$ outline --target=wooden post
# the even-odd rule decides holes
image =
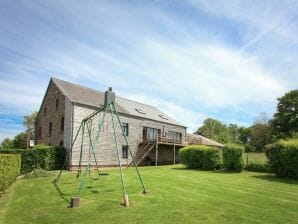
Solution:
[[[174,159],[173,163],[175,166],[175,140],[174,138],[173,150],[174,154],[173,159]]]
[[[73,208],[79,207],[80,203],[80,197],[72,197],[71,199],[71,203],[70,207]]]
[[[158,143],[156,143],[156,152],[155,165],[157,168],[158,164]]]

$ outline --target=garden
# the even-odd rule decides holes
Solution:
[[[143,195],[134,168],[126,168],[124,173],[131,206],[127,209],[121,203],[121,185],[118,168],[101,169],[106,175],[102,176],[97,180],[91,178],[92,172],[88,178],[81,195],[81,206],[77,208],[69,208],[71,198],[77,190],[80,182],[76,177],[76,172],[65,171],[58,185],[55,181],[59,172],[54,170],[57,159],[54,147],[40,147],[32,150],[38,150],[43,153],[32,152],[27,154],[38,158],[38,164],[30,164],[39,168],[33,169],[23,178],[14,182],[0,197],[0,223],[67,223],[207,223],[298,223],[298,190],[297,169],[297,156],[298,149],[296,141],[282,141],[268,147],[265,158],[260,158],[260,156],[244,154],[244,147],[236,145],[227,145],[221,150],[206,146],[190,146],[181,150],[180,154],[183,165],[151,167],[141,167],[141,172],[149,192]],[[262,164],[261,161],[266,161],[269,170],[277,175],[266,172],[253,172],[244,170],[248,164]],[[29,166],[20,165],[20,156],[14,153],[9,156],[16,156],[15,162],[10,163],[18,167],[19,171]],[[281,168],[277,164],[287,164]],[[33,161],[29,158],[26,163]],[[11,175],[16,175],[14,170]]]

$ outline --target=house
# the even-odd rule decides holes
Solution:
[[[87,133],[76,139],[71,151],[71,147],[82,120],[104,104],[104,92],[95,90],[55,78],[51,78],[37,116],[36,123],[36,144],[42,143],[50,145],[63,146],[67,149],[67,155],[69,159],[68,169],[76,169],[79,164],[81,142],[85,149],[88,148]],[[186,131],[188,129],[172,118],[155,107],[117,96],[115,99],[115,104],[133,154],[136,158],[138,164],[172,164],[180,161],[178,152],[181,147],[188,145],[187,141],[189,138]],[[95,151],[96,159],[100,166],[114,166],[118,164],[118,159],[113,139],[113,135],[111,119],[111,114],[107,113],[107,117],[104,121],[103,129],[98,142],[95,146]],[[116,132],[119,142],[122,164],[131,164],[132,160],[128,152],[127,146],[124,141],[121,130],[119,125]],[[100,119],[100,115],[93,120],[93,125],[91,128],[92,138],[94,138],[98,129],[97,125]],[[83,150],[82,159],[82,165],[85,166],[88,160],[88,150]]]

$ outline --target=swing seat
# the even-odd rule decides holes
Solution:
[[[100,177],[92,177],[92,180],[96,180],[95,181],[100,179],[98,178]]]

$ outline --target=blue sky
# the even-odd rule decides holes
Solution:
[[[275,112],[276,98],[288,91],[298,87],[298,1],[237,1],[231,0],[206,1],[194,0],[178,1],[172,0],[152,1],[7,1],[0,0],[0,141],[5,137],[11,137],[23,130],[22,120],[24,115],[38,109],[51,76],[53,76],[103,91],[111,85],[118,95],[156,106],[189,127],[189,131],[193,131],[208,117],[216,118],[228,124],[233,123],[246,126],[251,125],[261,112],[267,113],[269,117]]]

